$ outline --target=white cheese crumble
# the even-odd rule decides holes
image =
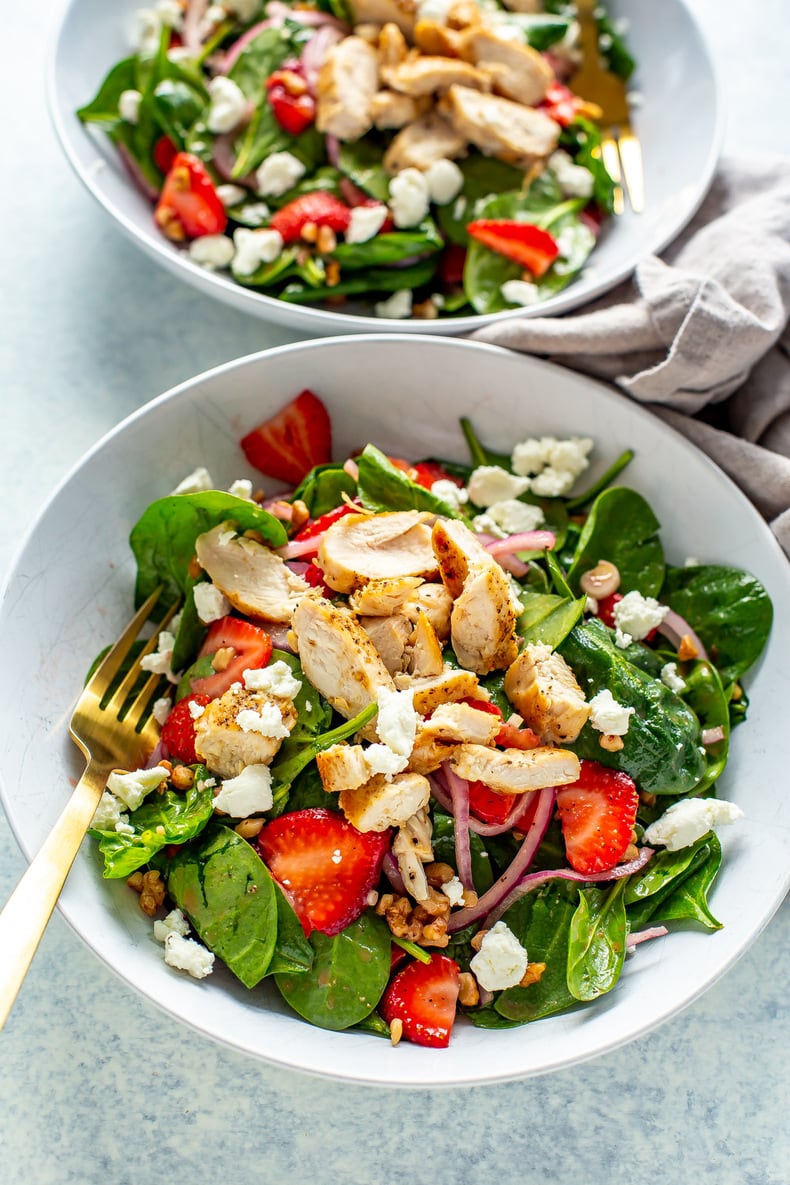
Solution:
[[[459,510],[464,503],[468,502],[469,496],[467,491],[463,488],[458,486],[452,481],[448,479],[440,479],[432,483],[430,488],[430,492],[455,510]]]
[[[209,624],[228,615],[232,605],[219,588],[209,581],[205,581],[195,585],[193,591],[195,608],[199,619],[203,624]]]
[[[168,696],[164,696],[157,699],[152,706],[152,716],[160,725],[164,724],[172,708],[173,704],[172,698]]]
[[[511,474],[499,466],[486,465],[477,467],[472,473],[467,486],[469,497],[477,506],[488,508],[499,502],[516,499],[529,488],[529,480],[522,476]]]
[[[377,317],[397,319],[405,319],[411,317],[413,296],[411,289],[403,289],[395,292],[392,296],[385,300],[374,304],[374,313]]]
[[[151,654],[145,655],[140,659],[140,668],[149,672],[165,676],[171,683],[178,683],[178,678],[172,670],[171,663],[175,641],[175,634],[167,630],[162,630],[158,636],[157,645],[157,650]]]
[[[394,775],[403,771],[408,766],[408,757],[397,753],[387,745],[382,743],[372,743],[364,750],[365,761],[371,777],[382,773],[388,781]]]
[[[276,152],[266,158],[256,171],[256,190],[263,197],[271,196],[276,197],[281,196],[294,186],[306,172],[305,165],[290,152]]]
[[[204,466],[199,466],[184,478],[171,492],[173,494],[193,493],[204,492],[215,488],[212,478],[208,470]]]
[[[220,790],[214,799],[214,807],[232,817],[241,819],[271,809],[273,803],[271,771],[268,765],[257,763],[245,767],[236,777],[224,781]]]
[[[193,700],[189,702],[188,707],[189,714],[192,720],[197,720],[205,713],[205,706]]]
[[[727,801],[714,799],[693,798],[679,801],[670,806],[664,814],[646,829],[643,839],[646,844],[661,844],[672,852],[691,845],[716,826],[731,824],[743,817],[743,811],[736,805]]]
[[[669,610],[668,606],[660,605],[658,601],[651,597],[645,597],[637,590],[632,590],[616,603],[613,610],[613,617],[616,629],[616,643],[618,647],[625,648],[634,640],[642,640],[663,621]]]
[[[268,228],[253,230],[241,227],[235,230],[233,237],[235,252],[232,262],[232,270],[239,275],[252,275],[262,263],[270,263],[277,259],[281,253],[284,245],[282,237],[276,229]]]
[[[686,687],[686,681],[678,674],[677,662],[668,662],[662,668],[660,672],[660,678],[662,683],[672,691],[679,695]]]
[[[189,934],[190,928],[184,913],[176,907],[163,919],[154,920],[153,928],[154,938],[163,945],[170,933],[174,933],[186,938]]]
[[[142,98],[141,92],[134,89],[130,89],[122,92],[119,98],[118,108],[121,118],[126,122],[134,125],[138,123],[140,105]]]
[[[457,876],[453,876],[450,880],[441,885],[441,890],[450,901],[451,906],[462,906],[464,903],[464,888],[462,883]]]
[[[238,127],[247,110],[247,100],[241,89],[232,79],[220,74],[210,80],[207,87],[210,98],[210,103],[207,118],[207,125],[210,132],[217,134],[229,133]]]
[[[541,298],[540,290],[537,285],[529,281],[515,279],[504,282],[500,287],[500,292],[504,300],[509,303],[523,307],[528,307],[539,302]]]
[[[472,528],[476,533],[488,535],[494,538],[506,538],[508,533],[500,527],[488,513],[474,516],[471,523]]]
[[[567,494],[580,474],[589,466],[588,455],[593,447],[593,439],[575,437],[562,440],[552,436],[531,438],[516,444],[510,462],[515,473],[528,477],[528,488],[538,496],[555,497]]]
[[[609,689],[604,689],[596,694],[589,702],[590,710],[589,720],[592,727],[603,734],[621,736],[625,735],[628,731],[631,717],[636,710],[631,706],[627,707],[616,701]]]
[[[536,530],[544,522],[545,516],[540,506],[525,503],[515,499],[506,499],[491,505],[488,509],[488,516],[507,535],[516,534]]]
[[[424,174],[416,168],[406,168],[391,179],[389,188],[390,200],[389,204],[395,224],[399,229],[411,227],[422,221],[428,213],[430,198],[427,179]]]
[[[244,478],[234,480],[228,488],[228,493],[236,497],[249,501],[253,501],[253,482],[249,479]]]
[[[249,691],[263,691],[277,697],[293,700],[301,689],[303,683],[294,676],[292,671],[286,662],[279,660],[264,668],[244,670],[243,675],[244,686]]]
[[[551,154],[547,161],[548,166],[554,173],[558,183],[564,194],[569,197],[588,197],[592,196],[594,185],[594,179],[591,172],[585,168],[575,164],[569,154],[560,149]]]
[[[413,691],[409,690],[400,691],[381,688],[377,694],[378,710],[376,730],[381,741],[397,754],[408,758],[412,751],[420,718],[413,704]]]
[[[107,789],[119,798],[130,811],[136,810],[141,804],[147,795],[157,788],[168,776],[169,770],[162,766],[157,766],[150,769],[126,772],[119,770],[112,771],[107,780]]]
[[[123,831],[129,824],[128,816],[122,812],[122,804],[119,798],[106,789],[102,795],[91,821],[90,826],[93,830],[108,831]]]
[[[456,163],[448,159],[440,159],[432,163],[424,174],[431,200],[438,205],[446,205],[453,201],[460,193],[464,183],[463,173]]]
[[[216,186],[216,193],[225,208],[229,208],[237,206],[244,201],[247,196],[247,190],[240,186],[230,183],[227,183]]]
[[[500,921],[484,934],[480,949],[470,962],[470,968],[481,987],[490,991],[503,990],[517,985],[525,974],[528,964],[527,952],[507,925]]]
[[[359,206],[352,208],[347,229],[345,233],[345,240],[349,243],[365,243],[377,235],[388,216],[388,211],[386,206],[382,204],[371,206]]]
[[[195,263],[209,271],[225,269],[231,265],[235,252],[234,244],[229,236],[222,234],[202,235],[191,241],[188,248],[188,257]]]
[[[289,736],[289,730],[284,723],[281,710],[277,704],[271,703],[264,703],[258,711],[251,708],[242,709],[236,717],[236,722],[243,732],[253,732],[274,739],[283,739]]]
[[[193,977],[199,979],[204,978],[212,972],[215,956],[208,949],[195,941],[184,937],[176,931],[170,931],[165,940],[165,962],[173,968],[186,971]]]

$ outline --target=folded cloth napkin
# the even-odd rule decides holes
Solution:
[[[550,358],[572,368],[612,382],[692,440],[725,470],[766,518],[790,557],[790,183],[790,160],[766,158],[758,160],[724,160],[698,213],[662,257],[648,256],[638,266],[634,276],[580,313],[557,318],[523,317],[498,321],[472,334],[475,339]]]

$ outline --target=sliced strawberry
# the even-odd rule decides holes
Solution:
[[[265,85],[275,119],[289,134],[297,136],[314,122],[317,110],[315,98],[310,94],[301,61],[290,60],[268,78]]]
[[[513,795],[504,795],[490,789],[483,783],[479,781],[469,783],[469,807],[473,815],[484,823],[498,825],[504,822],[515,806],[515,801]]]
[[[622,594],[615,592],[605,597],[598,599],[598,606],[597,615],[604,624],[613,629],[615,628],[614,613],[614,608],[617,603],[623,599]]]
[[[165,235],[173,241],[180,242],[206,235],[222,234],[227,224],[227,215],[206,167],[196,155],[180,151],[174,157],[166,176],[159,201],[154,214],[154,220]]]
[[[295,541],[303,541],[323,534],[332,524],[348,514],[359,512],[360,506],[344,503],[316,519],[312,520],[294,536]]]
[[[168,173],[177,154],[178,150],[172,139],[168,135],[163,135],[155,142],[152,154],[154,162],[159,170],[164,174]]]
[[[367,906],[369,895],[378,882],[383,859],[390,842],[390,831],[360,833],[342,815],[323,808],[310,808],[283,815],[265,825],[258,838],[260,854],[273,876],[282,887],[298,916],[307,935],[315,930],[331,936],[337,934],[359,917]]]
[[[537,277],[543,276],[559,254],[558,244],[550,233],[533,224],[501,219],[480,219],[467,224],[467,232],[474,238],[492,250],[518,263]]]
[[[455,1018],[460,984],[460,968],[454,960],[435,952],[430,963],[412,962],[396,973],[385,992],[380,1004],[381,1015],[391,1025],[394,1019],[400,1019],[403,1026],[403,1035],[407,1040],[423,1046],[444,1047],[448,1046]]]
[[[580,778],[575,783],[561,787],[557,793],[557,802],[568,861],[575,871],[588,874],[606,871],[618,865],[631,841],[639,800],[635,783],[626,773],[608,768],[595,761],[582,760]]]
[[[449,244],[442,252],[439,263],[439,277],[444,287],[457,287],[462,285],[467,252],[466,248],[458,244]]]
[[[195,764],[198,760],[195,750],[195,720],[190,710],[190,704],[196,704],[205,707],[212,698],[205,694],[191,694],[178,702],[173,708],[161,729],[161,742],[168,752],[170,759],[175,759],[186,765]]]
[[[555,79],[548,87],[543,99],[538,105],[538,109],[543,110],[551,118],[565,128],[574,121],[578,113],[585,105],[584,101],[564,84]]]
[[[272,216],[269,225],[280,233],[285,243],[294,242],[300,238],[303,229],[308,222],[318,227],[325,226],[337,232],[343,232],[348,229],[352,209],[336,197],[325,191],[315,191],[300,196],[285,205]]]
[[[302,574],[304,580],[312,587],[320,589],[323,596],[331,599],[337,594],[325,584],[323,570],[316,564],[314,560],[311,560],[306,569]]]
[[[527,750],[538,747],[543,743],[533,730],[527,727],[520,727],[513,724],[504,723],[495,739],[495,743],[504,748]]]
[[[304,390],[274,416],[260,424],[242,439],[241,446],[249,462],[264,473],[294,486],[315,466],[329,461],[331,457],[331,424],[327,410],[321,400],[309,390]]]
[[[413,469],[416,483],[428,489],[436,482],[440,480],[450,481],[461,489],[465,484],[463,479],[453,476],[446,471],[442,465],[437,462],[424,461],[414,464]]]
[[[199,653],[198,657],[214,656],[220,650],[232,650],[234,654],[228,655],[229,662],[212,675],[192,680],[191,687],[193,692],[212,698],[220,697],[235,682],[242,682],[244,670],[265,667],[270,660],[273,648],[270,634],[263,629],[239,618],[227,616],[212,623]]]

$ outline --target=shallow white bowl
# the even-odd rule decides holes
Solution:
[[[69,0],[57,37],[49,78],[49,100],[56,129],[69,161],[90,192],[137,245],[187,283],[248,313],[313,334],[386,331],[460,334],[505,317],[553,314],[569,310],[608,290],[631,272],[642,257],[662,249],[690,219],[707,191],[720,149],[722,122],[713,67],[701,32],[682,0],[663,0],[657,14],[655,0],[606,0],[612,16],[628,19],[628,39],[639,65],[632,84],[642,98],[634,113],[634,121],[644,152],[647,205],[643,215],[626,214],[610,222],[582,275],[568,289],[536,308],[434,321],[382,319],[356,312],[350,304],[342,311],[292,305],[241,286],[225,275],[206,272],[167,241],[155,227],[150,203],[135,189],[110,142],[95,128],[86,129],[73,113],[92,97],[111,65],[130,52],[125,33],[130,15],[141,6],[141,0]]]
[[[0,717],[5,725],[0,768],[4,807],[23,850],[30,858],[52,825],[82,767],[65,727],[88,663],[130,617],[134,574],[126,537],[147,502],[166,493],[199,462],[224,486],[249,472],[237,443],[241,435],[307,385],[321,395],[332,412],[337,457],[372,440],[394,455],[467,456],[456,418],[467,413],[491,448],[504,449],[516,439],[543,433],[592,435],[597,441],[593,477],[627,446],[637,451],[625,479],[649,499],[662,523],[667,559],[680,564],[689,555],[746,567],[763,581],[778,608],[790,602],[790,568],[763,521],[722,472],[671,429],[625,398],[572,372],[494,348],[455,339],[385,335],[309,341],[240,359],[191,380],[144,407],[100,441],[56,491],[22,549],[0,604],[0,643],[5,677],[0,683]],[[786,705],[790,699],[790,622],[779,612],[767,653],[750,680],[751,717],[736,733],[720,796],[739,802],[747,817],[738,827],[722,831],[725,859],[712,904],[726,927],[715,934],[683,931],[638,947],[614,992],[588,1007],[512,1031],[488,1032],[460,1021],[448,1050],[429,1050],[356,1033],[328,1033],[305,1024],[265,987],[250,993],[222,969],[200,983],[168,968],[133,895],[123,883],[102,880],[95,845],[85,842],[61,898],[60,910],[79,935],[118,974],[173,1016],[205,1034],[266,1060],[329,1076],[384,1085],[453,1085],[507,1080],[563,1067],[616,1047],[678,1012],[728,968],[767,922],[787,889],[790,831],[775,824],[786,808]]]

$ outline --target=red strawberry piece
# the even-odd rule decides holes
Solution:
[[[450,475],[438,462],[423,461],[415,464],[413,468],[415,475],[414,480],[420,485],[428,489],[436,482],[440,480],[450,481],[461,489],[465,484],[463,479]]]
[[[458,244],[450,244],[443,249],[439,263],[439,276],[442,283],[445,287],[457,287],[462,285],[467,252],[466,248]]]
[[[273,876],[284,890],[308,935],[315,929],[330,936],[337,934],[360,916],[367,906],[369,895],[379,880],[382,862],[390,842],[390,831],[361,833],[338,813],[322,808],[310,808],[283,815],[265,825],[258,838],[260,854]]]
[[[537,277],[543,276],[559,254],[559,248],[556,241],[550,233],[535,225],[502,219],[480,219],[466,225],[469,235],[497,253],[518,263]]]
[[[321,535],[335,522],[350,513],[359,513],[360,506],[344,503],[316,519],[312,520],[294,536],[295,541],[303,541]]]
[[[225,666],[214,674],[191,680],[192,691],[214,699],[220,696],[235,682],[242,682],[244,670],[265,667],[270,660],[273,647],[271,637],[267,631],[244,620],[231,616],[226,616],[212,623],[199,653],[199,658],[216,655],[217,651],[231,649],[233,653]]]
[[[568,860],[574,871],[590,874],[609,870],[621,862],[632,837],[639,800],[635,783],[626,773],[608,768],[595,761],[583,760],[580,776],[575,783],[561,787],[557,793],[557,803]]]
[[[576,95],[564,84],[556,80],[547,88],[543,99],[538,105],[538,109],[545,111],[548,116],[553,119],[563,127],[566,127],[574,121],[579,111],[584,105],[584,101]]]
[[[469,783],[469,807],[473,815],[484,823],[497,825],[503,823],[516,805],[514,796],[501,794],[488,788],[485,784],[479,781]]]
[[[178,150],[172,139],[168,135],[163,135],[155,143],[152,154],[154,162],[159,170],[164,174],[168,173],[177,154]]]
[[[623,595],[616,592],[604,597],[598,599],[598,608],[597,615],[602,622],[610,628],[615,629],[614,612],[614,608],[617,603],[623,599]]]
[[[514,749],[527,750],[538,747],[542,744],[541,739],[529,727],[519,727],[513,724],[504,723],[495,739],[495,743],[501,747]]]
[[[195,750],[195,719],[190,712],[190,705],[194,703],[204,707],[211,701],[211,697],[205,694],[191,694],[178,702],[173,708],[161,729],[161,742],[166,748],[170,758],[187,765],[196,764],[198,760]]]
[[[202,236],[222,233],[227,225],[227,217],[223,204],[218,196],[212,179],[205,166],[199,158],[190,153],[180,152],[174,156],[164,182],[161,195],[154,214],[154,220],[165,235],[173,241],[180,242]]]
[[[429,963],[414,961],[396,973],[385,992],[379,1007],[382,1017],[390,1024],[398,1018],[403,1024],[403,1035],[407,1040],[423,1046],[446,1047],[449,1042],[456,1014],[456,1007],[460,983],[458,964],[446,956],[434,952]]]
[[[321,590],[322,595],[331,599],[337,594],[325,584],[323,570],[313,561],[311,561],[302,575],[307,584]]]
[[[282,207],[271,217],[269,225],[280,233],[285,243],[294,242],[300,238],[303,229],[309,222],[319,227],[326,226],[336,232],[344,232],[349,226],[351,209],[337,197],[325,191],[316,191],[301,195]]]
[[[295,486],[313,467],[331,460],[331,422],[324,404],[310,390],[304,390],[274,416],[258,425],[242,439],[241,446],[250,464],[269,476]]]

